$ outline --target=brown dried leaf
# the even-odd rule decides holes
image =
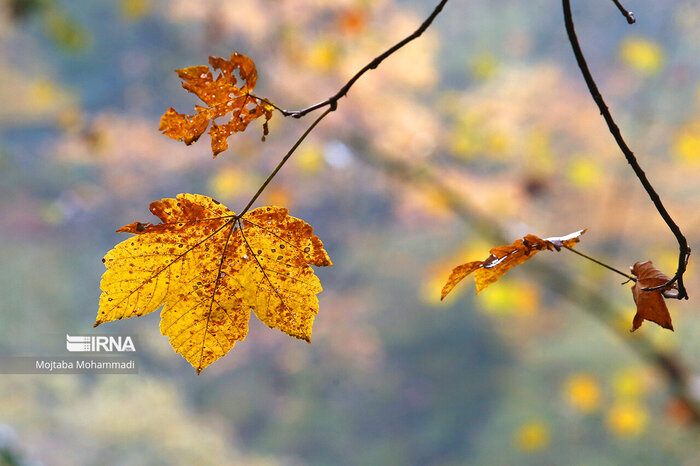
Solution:
[[[674,331],[673,327],[671,317],[666,305],[663,294],[664,291],[673,289],[675,285],[658,290],[644,291],[643,288],[654,287],[662,285],[668,282],[671,278],[654,267],[652,261],[636,262],[630,271],[638,278],[632,289],[632,293],[638,312],[634,315],[632,332],[639,328],[645,319],[656,323],[662,327]]]
[[[208,66],[201,65],[175,70],[181,79],[183,88],[199,97],[208,107],[195,106],[196,112],[193,116],[181,114],[170,108],[165,112],[160,121],[159,130],[172,139],[182,140],[185,144],[190,145],[199,139],[211,121],[212,125],[210,131],[212,150],[214,157],[228,148],[227,138],[234,133],[244,131],[252,120],[265,116],[263,140],[268,133],[267,121],[272,117],[273,107],[260,99],[249,96],[256,86],[257,76],[254,62],[246,56],[235,52],[229,60],[217,57],[209,57],[209,62],[213,70],[221,70],[215,80]],[[218,125],[213,121],[232,112],[232,119],[227,123]],[[242,85],[238,88],[237,83],[236,70],[242,81]]]
[[[477,294],[500,278],[510,269],[525,262],[541,250],[559,250],[563,247],[570,247],[579,242],[581,235],[585,233],[585,229],[560,237],[554,237],[543,239],[530,234],[521,239],[516,240],[512,245],[500,246],[490,250],[490,256],[485,260],[466,263],[455,268],[451,274],[442,290],[441,299],[445,298],[448,293],[465,277],[474,272],[477,291]]]

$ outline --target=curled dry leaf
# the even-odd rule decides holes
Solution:
[[[447,282],[442,290],[441,299],[444,299],[451,290],[464,278],[474,272],[477,291],[477,294],[500,278],[510,269],[526,261],[542,250],[559,250],[563,247],[570,247],[579,242],[581,235],[585,233],[585,229],[560,237],[554,237],[543,239],[531,234],[517,240],[511,245],[497,247],[490,250],[490,256],[485,260],[466,263],[454,268]]]
[[[223,356],[239,341],[246,337],[251,311],[266,324],[299,339],[310,341],[313,321],[318,311],[317,293],[323,291],[320,282],[309,265],[331,266],[331,261],[311,226],[301,220],[289,215],[286,208],[271,206],[259,208],[239,217],[218,202],[208,197],[194,194],[179,194],[176,199],[164,199],[151,204],[150,211],[162,221],[158,224],[131,223],[118,230],[136,235],[118,244],[103,259],[107,269],[102,278],[100,304],[95,327],[105,322],[143,315],[163,307],[160,326],[161,333],[168,336],[174,349],[189,361],[199,373],[210,364]]]
[[[180,114],[170,107],[160,119],[159,130],[172,139],[183,140],[187,146],[197,141],[211,123],[210,133],[212,150],[214,157],[228,148],[227,138],[234,133],[244,131],[252,120],[265,116],[263,140],[268,133],[267,121],[272,117],[273,106],[250,95],[256,86],[257,74],[254,62],[246,56],[236,52],[227,60],[217,57],[209,57],[209,62],[213,70],[221,70],[215,80],[208,66],[202,65],[175,70],[182,81],[183,89],[196,94],[208,107],[195,106],[196,111],[194,115]],[[218,126],[214,120],[230,113],[232,114],[231,121]],[[243,82],[237,87],[236,71]]]
[[[632,332],[639,328],[645,320],[653,321],[662,327],[673,331],[672,320],[664,299],[664,295],[672,295],[675,288],[675,284],[665,288],[657,290],[644,291],[643,288],[647,288],[659,286],[666,283],[671,279],[667,275],[655,268],[651,261],[636,262],[631,268],[631,272],[637,277],[637,280],[632,288],[633,297],[638,310],[634,316]]]

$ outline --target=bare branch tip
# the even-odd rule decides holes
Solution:
[[[630,25],[635,23],[636,22],[636,18],[633,12],[630,11],[625,8],[619,1],[620,0],[613,0],[614,3]]]

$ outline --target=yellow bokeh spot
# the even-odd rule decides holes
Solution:
[[[215,198],[230,198],[242,192],[242,191],[246,186],[243,175],[238,170],[228,168],[220,171],[210,178],[209,183],[209,190],[213,193]]]
[[[479,296],[479,307],[489,314],[497,316],[529,316],[533,315],[537,312],[539,303],[539,294],[536,288],[527,284],[507,279],[501,279],[498,284]]]
[[[510,139],[507,133],[500,131],[493,131],[486,136],[485,147],[486,152],[492,155],[494,154],[501,155],[506,153],[509,149],[511,145],[510,143]]]
[[[532,173],[550,175],[555,171],[554,156],[554,152],[551,145],[551,138],[547,132],[540,130],[535,130],[528,136],[527,147],[528,169]]]
[[[340,51],[336,43],[329,40],[319,40],[312,45],[307,55],[307,65],[316,71],[327,72],[334,68],[339,59]]]
[[[63,49],[70,52],[77,52],[86,48],[90,43],[90,37],[86,31],[80,25],[60,11],[54,8],[52,14],[43,16],[46,33],[55,43]]]
[[[479,154],[486,154],[491,158],[501,159],[508,155],[512,147],[511,139],[506,132],[496,129],[489,129],[484,127],[483,124],[470,117],[464,117],[454,128],[452,132],[450,144],[452,153],[457,156],[464,159],[470,159]]]
[[[589,374],[579,373],[581,374],[575,374],[567,379],[565,383],[565,392],[567,401],[572,407],[581,412],[585,413],[589,413],[599,408],[601,395],[598,381],[594,377]]]
[[[300,150],[296,155],[295,159],[295,163],[300,172],[310,175],[317,174],[322,168],[324,164],[324,159],[322,150],[317,145],[307,145]]]
[[[481,151],[481,143],[480,136],[475,128],[465,123],[461,123],[455,127],[451,135],[451,150],[454,155],[464,159],[470,159],[472,158]]]
[[[120,9],[122,17],[127,20],[132,21],[140,20],[149,14],[152,8],[152,2],[149,0],[121,0]]]
[[[479,143],[476,135],[472,131],[459,129],[452,133],[451,150],[456,156],[465,159],[472,159],[479,151]]]
[[[499,62],[495,55],[488,53],[481,53],[472,60],[469,65],[469,72],[472,78],[481,82],[486,81],[496,75],[499,69]]]
[[[673,152],[675,156],[679,161],[691,164],[700,164],[700,122],[693,122],[683,126],[677,133],[673,142]]]
[[[512,144],[509,135],[504,131],[498,129],[486,126],[482,116],[470,112],[466,112],[458,117],[459,118],[452,130],[450,144],[452,153],[457,156],[464,159],[470,159],[478,155],[487,154],[489,158],[500,159],[509,154]]]
[[[45,111],[51,108],[55,101],[55,97],[57,94],[58,90],[55,84],[51,81],[47,79],[37,79],[30,83],[28,89],[28,102],[30,106],[38,111]]]
[[[537,420],[522,424],[517,430],[515,434],[515,442],[518,448],[527,452],[531,452],[540,451],[547,447],[550,441],[550,432],[548,427],[543,421]]]
[[[630,37],[623,40],[620,45],[619,52],[620,59],[629,67],[643,74],[653,74],[659,71],[663,64],[664,58],[664,52],[658,44],[647,39],[636,37]]]
[[[637,436],[644,431],[648,423],[648,412],[640,403],[626,401],[617,403],[609,410],[606,419],[607,425],[611,432],[622,437],[632,437]]]
[[[613,386],[616,397],[627,399],[637,399],[644,393],[644,381],[639,370],[631,369],[626,369],[614,375],[613,382]]]
[[[567,173],[567,177],[571,184],[579,188],[586,188],[598,186],[603,179],[603,172],[598,162],[584,156],[579,156],[569,164]]]
[[[421,202],[423,205],[422,211],[436,218],[448,218],[452,215],[452,211],[450,208],[449,199],[442,193],[435,191],[429,191],[421,194]]]

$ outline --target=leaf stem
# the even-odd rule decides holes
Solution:
[[[330,113],[336,109],[335,104],[329,108],[316,119],[297,140],[294,144],[266,179],[245,207],[236,217],[240,218],[249,211],[252,205],[258,198],[295,151],[313,129]]]
[[[594,258],[587,255],[579,251],[568,246],[564,245],[565,248],[572,252],[593,262],[607,269],[617,273],[623,276],[629,280],[635,282],[638,280],[636,278],[621,271]]]
[[[688,260],[690,256],[691,250],[685,237],[664,206],[659,196],[648,179],[633,153],[623,138],[620,130],[612,116],[604,100],[590,71],[576,35],[570,4],[570,0],[562,0],[564,19],[567,34],[579,68],[583,76],[591,95],[607,124],[609,130],[613,137],[661,216],[664,220],[675,237],[679,246],[679,255],[677,271],[673,278],[660,288],[672,285],[676,281],[678,285],[678,299],[688,299],[688,295],[683,282],[683,276],[686,270]],[[614,2],[620,6],[619,2]]]

